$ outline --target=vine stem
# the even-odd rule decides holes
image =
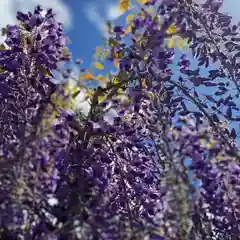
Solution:
[[[229,141],[219,129],[214,122],[211,117],[204,108],[186,89],[179,84],[175,82],[172,80],[168,79],[167,81],[172,84],[174,85],[184,93],[199,109],[202,113],[206,116],[214,130],[218,133],[225,142],[229,148],[234,154],[238,160],[240,160],[240,156],[238,152],[238,149],[232,145]]]
[[[120,164],[118,160],[118,157],[115,152],[111,142],[107,139],[108,144],[109,142],[110,148],[115,156],[117,161],[116,162],[117,165],[119,169],[121,181],[123,186],[125,197],[126,195],[127,203],[127,210],[130,223],[130,225],[133,232],[133,217],[131,211],[131,210],[128,199],[126,185],[124,179],[124,175],[121,168]]]
[[[205,31],[208,37],[209,38],[216,49],[219,57],[220,63],[222,67],[222,68],[226,70],[230,76],[231,80],[234,84],[235,85],[237,90],[238,90],[238,93],[240,93],[240,87],[236,80],[235,79],[233,72],[229,72],[231,71],[226,67],[226,62],[221,56],[222,54],[223,56],[223,54],[220,49],[216,42],[212,36],[210,31],[209,30],[206,26],[206,23],[205,25],[201,19],[199,21],[202,27]],[[197,12],[193,7],[192,5],[189,5],[192,10],[192,11],[196,13]],[[224,56],[226,57],[225,54]]]

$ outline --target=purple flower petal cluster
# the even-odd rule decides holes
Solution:
[[[19,25],[7,25],[6,32],[5,49],[0,50],[0,63],[3,70],[0,77],[1,81],[1,91],[0,95],[1,113],[1,138],[0,142],[1,160],[4,164],[0,179],[1,185],[1,195],[4,194],[4,198],[1,198],[0,207],[1,205],[0,223],[4,238],[14,238],[19,235],[27,239],[31,236],[34,227],[40,220],[40,213],[48,198],[45,194],[50,194],[55,191],[58,172],[55,165],[54,158],[58,153],[58,149],[62,150],[68,143],[68,131],[62,122],[57,123],[52,130],[46,129],[41,129],[42,119],[47,110],[51,95],[57,87],[50,81],[53,76],[52,71],[57,68],[57,62],[62,59],[65,43],[65,39],[63,33],[62,25],[54,20],[52,10],[48,10],[44,17],[42,14],[42,9],[38,6],[33,13],[26,14],[18,12],[17,17],[20,22]],[[13,164],[9,170],[8,164]],[[44,133],[47,130],[48,134]]]
[[[33,13],[17,13],[18,25],[8,25],[6,29],[6,48],[0,51],[0,99],[1,108],[0,165],[3,166],[0,175],[0,239],[84,239],[88,240],[105,239],[237,239],[240,231],[239,226],[240,217],[239,204],[239,180],[240,170],[238,146],[235,141],[237,135],[234,129],[229,131],[218,116],[230,120],[234,120],[232,110],[238,110],[233,96],[223,97],[230,89],[231,85],[217,79],[228,77],[238,90],[236,78],[239,74],[237,56],[233,49],[237,49],[238,26],[230,26],[229,18],[217,11],[223,1],[208,1],[202,6],[185,0],[152,1],[147,2],[139,14],[133,19],[131,43],[127,46],[123,41],[125,32],[123,26],[115,26],[109,42],[110,61],[117,57],[120,63],[116,78],[118,83],[109,82],[105,88],[98,87],[90,99],[91,107],[88,117],[81,118],[75,113],[54,104],[51,99],[53,93],[68,98],[62,89],[51,82],[53,71],[57,69],[57,63],[63,60],[68,61],[62,25],[54,20],[54,14],[50,8],[44,16],[39,5]],[[180,69],[179,77],[175,76],[172,67],[177,50],[165,46],[164,39],[169,37],[167,29],[174,24],[181,36],[187,38],[199,65],[207,67],[211,61],[220,61],[221,70],[210,70],[208,78],[201,76],[199,69],[191,70],[190,60],[186,54],[182,54],[177,64]],[[219,99],[203,94],[196,88],[201,85],[219,88],[215,94]],[[229,38],[235,36],[234,43],[222,44],[228,49],[222,53],[217,43]],[[156,16],[152,16],[145,8],[150,5],[156,6]],[[119,92],[128,98],[128,102],[120,101]],[[66,69],[65,79],[70,77],[71,69]],[[215,31],[218,25],[223,36],[219,36]],[[99,103],[98,99],[105,94],[105,101]],[[205,105],[206,99],[212,103]]]

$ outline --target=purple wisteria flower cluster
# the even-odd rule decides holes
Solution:
[[[34,13],[17,13],[18,25],[8,25],[5,30],[6,38],[4,47],[0,51],[0,114],[0,239],[52,239],[56,240],[69,239],[94,240],[108,239],[115,240],[192,240],[209,239],[234,240],[240,237],[240,157],[236,129],[225,126],[224,121],[238,122],[237,113],[239,109],[237,103],[239,95],[239,26],[231,24],[231,17],[219,12],[222,1],[212,0],[200,5],[191,0],[148,0],[142,7],[139,14],[133,17],[130,44],[125,43],[125,32],[123,26],[115,26],[110,34],[107,60],[114,61],[114,53],[118,53],[119,69],[113,78],[118,82],[110,80],[105,87],[98,86],[89,98],[91,105],[88,116],[80,117],[78,113],[52,102],[52,96],[64,95],[63,99],[69,100],[70,95],[66,97],[61,85],[53,84],[54,70],[58,70],[57,63],[70,60],[70,54],[66,54],[66,39],[63,33],[62,24],[56,22],[51,8],[44,15],[40,6],[36,7]],[[175,34],[187,39],[192,54],[187,54],[166,45],[166,40]],[[215,94],[209,95],[201,92],[200,87],[213,90]],[[219,67],[210,71],[207,67],[216,62]],[[129,101],[122,101],[118,92],[122,92]],[[191,57],[197,61],[198,67],[192,67]],[[149,6],[155,9],[154,15],[146,10]],[[208,76],[202,74],[201,67],[209,72]],[[173,34],[169,30],[173,25],[176,29]],[[174,74],[177,67],[180,74]]]

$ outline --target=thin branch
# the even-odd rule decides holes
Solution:
[[[234,74],[235,73],[231,72],[230,71],[226,66],[226,62],[221,56],[222,54],[223,56],[223,54],[218,46],[216,42],[212,36],[211,33],[207,27],[205,23],[202,22],[201,17],[200,20],[199,20],[208,37],[209,38],[216,49],[219,57],[220,62],[222,66],[226,71],[227,69],[227,71],[231,77],[230,77],[232,81],[236,87],[236,88],[238,91],[239,94],[240,92],[240,87],[235,79]],[[195,9],[191,6],[193,5],[188,4],[192,10],[192,11],[196,13]],[[226,57],[225,54],[224,56]]]
[[[172,84],[176,86],[178,88],[193,102],[206,117],[209,121],[210,124],[213,128],[221,137],[225,142],[229,148],[236,157],[239,161],[240,159],[240,157],[238,149],[229,142],[229,138],[228,140],[225,136],[219,129],[215,123],[212,118],[207,112],[204,108],[189,92],[179,84],[172,80],[170,80],[168,79],[167,81]]]
[[[125,197],[126,195],[127,205],[126,203],[127,207],[127,210],[130,223],[131,228],[132,230],[134,229],[133,226],[133,219],[130,206],[129,204],[129,200],[128,198],[126,185],[124,179],[124,175],[122,171],[121,167],[118,161],[118,157],[115,152],[111,142],[107,139],[106,139],[107,141],[110,145],[110,147],[112,151],[116,158],[116,163],[119,169],[121,181],[123,186]]]

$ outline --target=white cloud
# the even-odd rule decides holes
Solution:
[[[16,15],[17,11],[27,12],[29,11],[33,11],[34,9],[37,5],[41,5],[44,9],[52,8],[54,13],[56,14],[56,18],[59,22],[63,23],[66,30],[70,29],[72,20],[71,17],[71,13],[69,7],[60,0],[0,0],[0,28],[4,27],[8,24],[13,24],[17,23]]]
[[[118,10],[118,5],[116,4],[112,4],[101,2],[102,5],[98,5],[98,2],[96,1],[90,1],[92,2],[86,4],[83,11],[87,19],[102,33],[105,38],[108,38],[108,33],[106,25],[106,21],[112,21],[117,20],[120,16],[124,15],[122,14],[124,13]],[[102,12],[100,11],[102,8],[106,9]]]
[[[105,20],[101,15],[96,5],[93,2],[91,3],[86,4],[83,11],[87,20],[91,22],[105,37],[108,37],[108,33],[106,27]]]
[[[88,101],[86,99],[85,101],[86,95],[86,91],[83,89],[82,88],[80,94],[76,97],[75,101],[76,107],[77,109],[81,110],[82,113],[86,116],[87,116],[89,112],[91,107]]]
[[[82,88],[80,93],[76,97],[74,102],[76,109],[81,110],[82,113],[86,116],[87,116],[90,110],[90,106],[91,107],[89,103],[86,99],[87,94],[86,90]],[[71,88],[77,87],[77,81],[79,74],[79,68],[74,65],[74,63],[71,67],[72,70],[71,77],[73,77],[68,79],[70,84],[70,88]],[[75,79],[77,80],[74,80]]]
[[[110,5],[110,6],[106,8],[107,19],[110,20],[115,20],[120,17],[123,13],[123,12],[118,9],[118,5],[116,4],[114,5]]]

